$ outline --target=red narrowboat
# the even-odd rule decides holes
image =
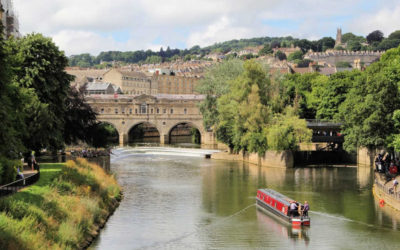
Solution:
[[[294,200],[287,197],[271,189],[259,189],[257,192],[256,203],[258,208],[265,211],[271,212],[285,221],[295,226],[310,226],[310,218],[306,215],[300,216],[296,211],[290,211],[290,207],[291,203],[295,202]],[[297,206],[304,206],[300,203],[296,203]]]

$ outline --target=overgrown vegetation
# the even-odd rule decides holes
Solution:
[[[98,228],[115,208],[121,197],[121,190],[114,177],[107,174],[99,166],[89,163],[83,159],[79,159],[75,162],[70,160],[65,164],[42,164],[40,180],[34,185],[24,189],[16,194],[0,200],[0,249],[76,249],[84,247],[88,238],[92,237]]]

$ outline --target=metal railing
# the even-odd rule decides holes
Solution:
[[[400,193],[399,186],[397,189],[399,190],[394,191],[393,187],[384,186],[386,185],[384,184],[383,184],[376,179],[375,180],[375,185],[379,188],[386,194],[394,198],[395,199],[400,201]]]
[[[30,176],[23,179],[20,179],[11,183],[1,186],[0,187],[0,197],[2,197],[15,193],[19,190],[27,186],[31,185],[35,183],[39,180],[40,176],[40,172],[38,170],[38,172]]]

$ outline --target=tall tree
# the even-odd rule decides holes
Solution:
[[[84,97],[83,90],[85,89],[78,90],[74,88],[69,88],[68,95],[66,102],[65,122],[64,129],[64,139],[66,144],[72,144],[77,143],[80,141],[84,141],[88,142],[93,140],[88,137],[90,131],[96,123],[96,112],[92,110],[91,106],[85,102]]]
[[[40,149],[44,147],[51,149],[58,149],[63,147],[64,143],[63,133],[65,120],[64,119],[66,112],[66,102],[70,82],[73,78],[65,72],[65,68],[68,64],[68,59],[49,38],[44,37],[40,34],[30,34],[21,39],[10,41],[9,45],[14,54],[16,59],[13,63],[15,70],[15,80],[19,87],[33,89],[37,96],[41,104],[36,105],[38,113],[31,117],[28,126],[28,133],[25,142],[26,146],[33,149]],[[45,114],[43,110],[45,106],[47,110]]]
[[[385,146],[390,145],[394,133],[396,132],[394,128],[393,114],[395,110],[400,109],[400,95],[399,91],[400,83],[400,65],[399,61],[400,55],[400,48],[388,50],[381,58],[380,61],[371,65],[367,69],[361,76],[354,79],[352,88],[347,95],[346,99],[339,108],[339,119],[344,122],[345,148],[350,150],[354,150],[359,146],[372,147]]]
[[[377,31],[374,31],[367,35],[366,39],[367,39],[368,44],[372,44],[374,42],[380,42],[382,41],[384,37],[383,33],[379,30],[375,30]]]
[[[205,128],[210,128],[218,123],[218,119],[217,100],[221,95],[228,93],[229,89],[229,82],[239,76],[243,71],[243,61],[235,59],[233,60],[223,61],[223,62],[212,67],[207,70],[203,78],[198,86],[196,90],[200,93],[206,95],[205,99],[199,106],[201,113],[202,111],[204,124]]]

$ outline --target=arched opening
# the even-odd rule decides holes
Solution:
[[[157,128],[153,125],[149,123],[145,122],[144,123],[140,123],[136,125],[131,128],[128,134],[128,143],[160,143],[160,134]]]
[[[172,128],[169,133],[169,140],[170,144],[191,144],[200,145],[201,143],[201,134],[199,130],[191,124],[189,123],[179,123]]]
[[[92,127],[89,131],[88,135],[87,135],[91,145],[92,146],[97,148],[102,147],[107,147],[117,145],[119,144],[119,134],[117,130],[113,124],[105,122],[100,122],[96,124],[92,126]]]

